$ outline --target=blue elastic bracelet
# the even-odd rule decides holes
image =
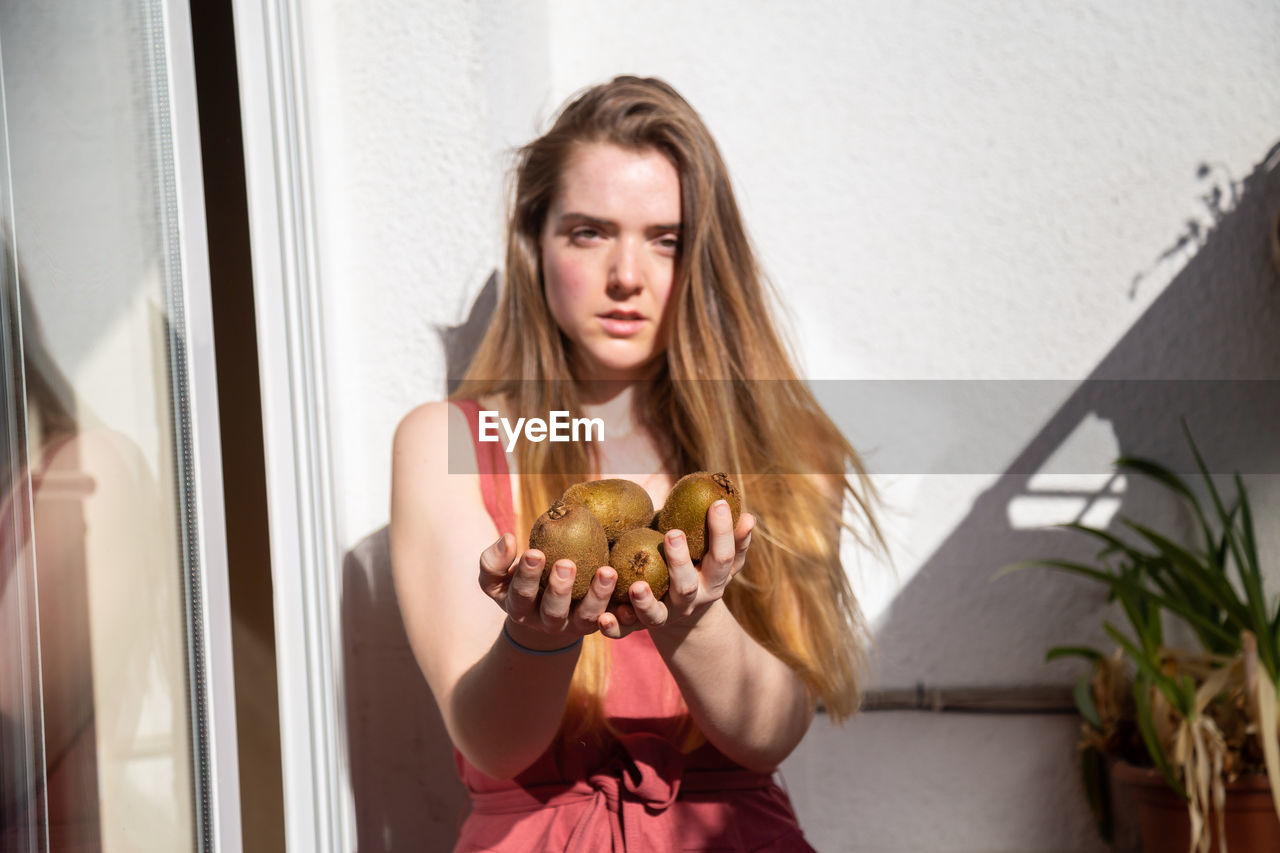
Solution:
[[[533,649],[523,645],[516,640],[509,631],[505,620],[502,627],[502,635],[514,648],[525,654],[540,656],[553,656],[562,654],[570,651],[576,648],[582,644],[583,640],[581,636],[569,645],[558,649],[548,650]]]

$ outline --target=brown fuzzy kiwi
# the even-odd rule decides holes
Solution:
[[[646,525],[654,513],[652,501],[647,492],[638,484],[626,479],[605,479],[578,483],[569,487],[559,499],[563,503],[581,505],[590,510],[601,523],[608,539],[611,543],[628,530]]]
[[[681,478],[672,489],[659,513],[657,529],[663,534],[672,529],[681,529],[685,534],[691,560],[702,559],[706,551],[707,541],[706,516],[711,505],[718,500],[725,499],[731,509],[733,523],[735,527],[741,511],[741,497],[739,491],[725,473],[694,472]]]
[[[543,552],[546,558],[541,580],[542,588],[546,587],[556,560],[573,560],[577,571],[571,595],[575,601],[585,597],[597,568],[608,563],[609,555],[608,541],[603,529],[593,514],[584,507],[557,502],[535,521],[530,534],[529,547]]]
[[[639,527],[623,533],[612,547],[610,554],[610,564],[617,572],[617,580],[611,600],[612,604],[621,604],[630,602],[628,591],[632,584],[642,580],[648,583],[655,598],[661,598],[668,590],[669,576],[663,545],[664,535],[646,527]]]

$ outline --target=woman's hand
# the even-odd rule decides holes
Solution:
[[[505,534],[481,554],[479,581],[482,590],[508,613],[508,631],[519,644],[535,650],[553,650],[567,647],[583,636],[599,629],[616,581],[616,571],[608,565],[598,568],[586,596],[577,604],[570,599],[577,568],[571,560],[560,560],[553,567],[545,591],[539,588],[545,561],[544,553],[533,548],[517,556],[514,535]]]
[[[728,504],[723,499],[710,506],[707,517],[708,549],[698,565],[690,559],[684,533],[678,530],[667,531],[664,546],[670,580],[668,592],[661,600],[655,599],[647,582],[637,582],[629,588],[630,605],[620,605],[615,612],[606,612],[600,618],[600,628],[605,635],[615,639],[640,628],[659,629],[694,625],[712,603],[721,599],[728,583],[743,567],[756,519],[749,513],[741,513],[735,529]]]

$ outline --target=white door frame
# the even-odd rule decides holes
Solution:
[[[301,15],[297,0],[233,0],[255,301],[274,602],[286,841],[290,851],[346,851],[355,847],[342,696],[340,612],[341,553],[335,532],[320,290]]]

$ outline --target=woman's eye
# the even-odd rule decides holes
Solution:
[[[588,242],[597,238],[600,236],[600,232],[594,228],[584,227],[575,229],[571,233],[571,239],[577,242]]]
[[[657,244],[665,250],[668,250],[674,252],[678,250],[680,242],[678,237],[671,235],[660,237]]]

